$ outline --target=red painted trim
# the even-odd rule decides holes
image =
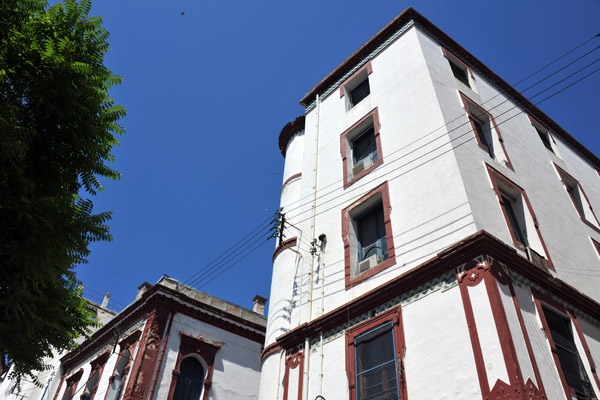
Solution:
[[[119,355],[117,359],[111,375],[109,378],[109,385],[113,382],[114,376],[116,370],[122,357],[125,357],[124,353],[128,351],[130,355],[122,375],[121,387],[123,388],[127,383],[127,376],[129,372],[131,366],[131,362],[134,355],[135,347],[139,338],[141,335],[141,331],[137,330],[126,338],[119,342]],[[113,400],[108,398],[108,389],[105,395],[105,400]]]
[[[474,314],[470,298],[468,287],[480,283],[485,272],[481,267],[475,271],[467,270],[461,275],[458,277],[459,281],[459,286],[470,338],[481,392],[484,399],[485,399],[489,396],[490,390],[484,361],[477,329],[475,321]],[[476,279],[460,279],[464,277],[474,278]],[[476,277],[472,276],[472,272],[476,274]]]
[[[94,386],[91,391],[91,396],[90,400],[93,400],[97,391],[104,368],[110,356],[110,352],[106,351],[101,355],[91,362],[91,371],[89,375],[91,377],[87,379],[90,380],[92,376],[93,378],[93,374],[98,373],[98,378]],[[83,400],[84,395],[83,393],[81,397]]]
[[[407,392],[406,377],[403,371],[404,369],[403,364],[405,349],[405,341],[403,329],[401,306],[397,306],[362,323],[346,330],[346,368],[349,385],[350,400],[356,400],[357,397],[356,392],[357,388],[356,379],[356,373],[354,339],[361,334],[389,322],[393,322],[393,333],[396,351],[396,362],[401,362],[397,367],[397,380],[399,387],[400,399],[407,399]]]
[[[583,188],[577,179],[576,179],[554,163],[553,163],[559,175],[561,181],[570,198],[575,209],[581,220],[589,226],[598,232],[600,232],[600,223],[597,218],[590,202]],[[591,213],[595,220],[597,225],[594,225],[590,220],[586,219],[584,214],[580,212],[576,205],[575,200],[570,192],[569,192],[567,183],[565,181],[564,176],[566,176],[576,183],[579,190],[587,202]]]
[[[444,46],[440,46],[440,47],[445,58],[449,59],[450,62],[454,61],[463,66],[463,68],[467,70],[471,78],[475,79],[472,69],[455,55],[447,50]],[[468,86],[472,89],[470,85]]]
[[[301,115],[294,120],[286,124],[279,134],[279,138],[278,142],[280,150],[284,158],[286,157],[287,146],[289,142],[294,136],[296,134],[301,131],[305,129],[305,115]]]
[[[343,179],[344,190],[345,189],[382,164],[384,159],[382,149],[380,134],[380,124],[378,112],[378,108],[376,107],[368,113],[340,135],[340,150],[342,159]],[[351,136],[357,129],[361,125],[369,119],[370,117],[372,120],[377,151],[378,161],[373,164],[369,167],[350,179],[349,177],[350,151],[350,147],[348,137],[349,133]]]
[[[534,300],[539,317],[542,324],[545,335],[548,340],[558,373],[567,399],[571,399],[572,389],[568,385],[561,366],[554,341],[543,311],[541,302],[540,298],[540,294],[532,290],[534,296]]]
[[[327,313],[295,328],[277,338],[277,342],[283,348],[290,349],[302,344],[307,337],[316,337],[322,332],[334,329],[352,319],[371,311],[376,307],[394,299],[400,294],[414,289],[454,269],[456,265],[466,264],[466,270],[471,269],[476,263],[473,258],[481,256],[492,257],[497,261],[502,263],[519,275],[560,298],[567,299],[576,308],[600,321],[600,303],[585,295],[566,282],[552,276],[549,272],[518,254],[514,248],[484,231],[479,231],[440,252],[434,257],[413,268],[390,279],[383,284],[355,298]]]
[[[153,397],[160,372],[165,351],[167,345],[172,324],[175,314],[171,313],[165,332],[165,336],[161,346],[162,348],[157,362],[157,366],[155,374],[152,383],[148,399],[153,399]]]
[[[131,375],[125,393],[124,398],[141,400],[146,399],[151,382],[155,361],[158,355],[160,344],[167,321],[167,304],[161,309],[158,308],[151,311],[148,316],[144,330],[142,334],[138,351],[134,360]]]
[[[302,176],[302,175],[301,171],[300,173],[297,173],[291,176],[284,182],[280,191],[280,195],[281,194],[283,190],[286,186],[288,184],[293,180]]]
[[[83,373],[83,368],[80,368],[77,372],[73,374],[68,378],[66,380],[66,387],[63,396],[63,400],[65,396],[70,387],[72,389],[72,393],[70,398],[67,400],[71,400],[77,388],[80,379]],[[63,375],[60,382],[54,397],[54,400],[57,400],[63,382],[65,382],[65,373]]]
[[[283,351],[283,348],[276,342],[265,347],[261,355],[261,364],[267,358],[273,354]]]
[[[370,59],[367,63],[357,70],[340,85],[340,98],[344,97],[345,93],[345,87],[348,83],[352,82],[353,79],[364,70],[366,69],[367,71],[367,75],[371,75],[372,73],[372,65]]]
[[[389,189],[387,181],[378,186],[349,206],[342,210],[342,234],[344,246],[345,280],[345,289],[347,290],[369,278],[388,268],[396,263],[395,250],[390,215],[391,207],[389,197]],[[388,250],[388,259],[377,266],[353,278],[350,253],[350,231],[351,215],[352,210],[366,202],[379,193],[381,194],[381,198],[384,216],[384,222],[386,234]]]
[[[502,202],[501,195],[497,182],[499,180],[519,191],[526,205],[530,215],[534,223],[534,226],[545,254],[549,268],[555,271],[553,263],[538,225],[537,218],[529,199],[524,189],[492,167],[488,164],[485,164],[500,206],[503,215],[514,245],[520,249],[524,249],[522,245],[518,242],[515,234],[512,228],[505,210],[501,203]]]
[[[289,355],[286,359],[285,364],[285,371],[283,383],[283,400],[288,400],[288,395],[290,390],[289,385],[289,380],[290,370],[295,368],[300,367],[299,371],[298,388],[298,394],[297,399],[302,400],[303,377],[304,361],[304,352],[301,350],[299,350],[293,354]]]
[[[184,332],[180,332],[181,340],[176,362],[175,366],[172,371],[172,377],[169,392],[168,399],[172,399],[174,394],[180,372],[181,364],[182,360],[188,356],[195,354],[201,357],[207,363],[207,370],[205,374],[203,386],[204,386],[202,400],[208,400],[210,388],[212,384],[212,376],[214,369],[215,355],[222,346],[219,344],[214,344],[207,342],[201,337],[197,338],[186,334]]]
[[[465,109],[469,117],[469,122],[473,131],[474,135],[479,146],[489,154],[489,148],[483,144],[480,139],[474,124],[472,120],[474,118],[472,115],[470,106],[477,108],[478,110],[487,115],[491,122],[493,126],[493,130],[496,134],[502,150],[505,156],[506,160],[505,162],[506,166],[512,170],[514,170],[506,149],[504,145],[504,140],[496,122],[494,116],[486,110],[481,106],[464,94],[459,91],[459,93]]]
[[[585,353],[593,376],[597,386],[600,390],[600,380],[597,373],[596,365],[593,359],[586,340],[584,335],[581,329],[577,316],[573,313],[569,312],[568,314],[573,324],[578,335]]]
[[[597,251],[599,258],[600,256],[600,243],[595,240],[592,238],[590,238],[594,247],[595,247],[596,253]]]
[[[276,248],[272,257],[272,261],[274,262],[276,258],[280,253],[289,248],[297,245],[297,237],[293,237],[284,241],[281,245]]]
[[[61,379],[54,396],[54,400],[57,400],[58,396],[60,392],[60,390],[65,379],[65,375],[64,373],[61,377]]]
[[[506,368],[508,373],[510,386],[515,389],[523,388],[525,383],[518,360],[516,351],[503,304],[497,281],[493,274],[487,274],[484,278],[484,282],[486,287],[493,314],[496,327],[501,346]]]
[[[509,280],[508,284],[510,291],[513,303],[515,307],[516,313],[526,346],[528,354],[534,373],[537,384],[537,388],[540,396],[544,396],[541,398],[547,398],[543,383],[531,344],[531,343],[523,317],[519,303],[515,292],[513,283]],[[532,382],[528,381],[525,386],[531,390]],[[530,393],[529,393],[531,398],[536,398]]]
[[[536,118],[527,113],[527,117],[528,117],[531,124],[535,128],[539,129],[546,132],[551,140],[552,140],[552,142],[556,144],[556,142],[550,130]],[[556,154],[553,148],[552,152]]]

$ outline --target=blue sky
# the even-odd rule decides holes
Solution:
[[[106,290],[112,293],[111,305],[117,309],[133,300],[138,286],[145,281],[155,283],[164,273],[184,282],[274,213],[278,207],[284,161],[277,146],[278,134],[285,124],[304,112],[298,101],[325,76],[409,5],[417,10],[510,83],[515,83],[550,61],[600,32],[600,0],[550,1],[374,1],[224,1],[178,0],[167,1],[95,0],[90,15],[101,15],[110,36],[111,49],[104,64],[125,78],[122,85],[113,89],[110,95],[129,112],[122,122],[127,132],[114,152],[116,169],[122,173],[122,180],[104,183],[105,191],[94,198],[97,211],[113,210],[114,216],[110,223],[115,242],[93,244],[88,264],[77,267],[78,276],[86,286],[85,296],[99,302]],[[599,113],[600,72],[541,105],[541,109],[596,154],[600,154]],[[251,309],[251,299],[256,293],[268,298],[275,241],[271,241],[200,289]]]

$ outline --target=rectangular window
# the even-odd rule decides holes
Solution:
[[[355,355],[357,390],[356,388],[357,400],[385,399],[397,399],[399,396],[396,370],[397,370],[393,332],[393,324],[390,322],[356,337],[354,341]]]
[[[393,236],[391,228],[389,194],[388,183],[385,182],[342,211],[342,233],[344,244],[346,290],[396,263]]]
[[[544,268],[552,267],[552,263],[541,235],[533,209],[525,192],[522,188],[490,166],[486,164],[489,176],[500,206],[511,238],[514,245],[527,257],[534,263]]]
[[[383,158],[379,133],[379,121],[377,108],[375,108],[344,132],[340,137],[340,150],[343,164],[344,184],[344,188],[361,178],[383,163]]]
[[[549,150],[553,152],[553,151],[547,131],[545,132],[540,129],[541,128],[535,127],[536,130],[539,136],[545,147]]]
[[[578,181],[555,164],[555,167],[564,186],[571,200],[571,201],[582,221],[597,230],[600,230],[600,225],[590,204],[586,195]]]
[[[595,398],[595,394],[580,357],[573,336],[573,331],[569,317],[563,315],[542,304],[543,313],[554,345],[554,350],[558,357],[558,360],[568,386],[574,390],[576,394]]]
[[[377,205],[359,216],[355,218],[358,240],[358,255],[359,269],[358,273],[362,273],[388,259],[387,244],[382,204],[378,203]]]
[[[370,61],[369,61],[348,78],[344,83],[340,85],[340,98],[346,96],[346,109],[347,111],[351,109],[361,102],[370,95],[370,87],[369,76],[372,72],[372,66]]]
[[[365,98],[370,94],[370,89],[368,77],[358,84],[355,88],[351,90],[349,95],[351,107],[355,106],[357,104]]]
[[[448,61],[453,74],[456,79],[468,87],[472,89],[469,79],[469,75],[472,75],[470,70],[468,66],[461,61],[455,56],[444,48],[442,46],[442,51],[444,55]]]
[[[528,245],[526,238],[526,232],[523,228],[525,224],[524,223],[523,207],[520,207],[516,200],[501,192],[500,193],[500,202],[507,216],[508,222],[511,229],[516,240],[524,247]],[[519,217],[514,209],[518,206],[520,213]]]
[[[558,156],[557,150],[554,144],[554,140],[549,130],[541,123],[536,119],[530,115],[527,115],[532,125],[539,137],[544,146],[547,149]]]
[[[490,157],[495,160],[504,164],[508,167],[512,169],[512,165],[509,159],[504,146],[502,137],[495,121],[492,115],[476,103],[460,92],[461,97],[477,142],[480,147],[487,152]]]
[[[350,382],[350,400],[389,400],[404,399],[406,395],[405,391],[402,361],[404,343],[401,319],[401,313],[399,307],[379,315],[346,331],[347,344],[346,365]]]

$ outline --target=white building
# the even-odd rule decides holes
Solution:
[[[492,71],[413,9],[407,9],[327,76],[301,100],[306,114],[285,126],[278,140],[285,160],[281,205],[285,214],[284,238],[273,255],[273,277],[259,396],[260,400],[324,399],[583,399],[600,397],[600,383],[595,365],[600,359],[600,227],[592,209],[600,209],[600,160]]]
[[[254,311],[243,308],[185,285],[165,275],[154,286],[147,283],[140,286],[136,300],[108,322],[74,350],[61,357],[59,371],[45,392],[32,394],[24,390],[14,395],[7,391],[0,393],[0,398],[12,399],[97,400],[144,399],[257,399],[260,374],[260,356],[265,336],[266,318],[263,314],[266,299],[255,296]]]

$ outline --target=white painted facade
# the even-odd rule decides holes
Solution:
[[[594,365],[600,361],[600,274],[583,275],[580,268],[600,271],[600,257],[592,241],[600,242],[600,230],[590,209],[600,209],[600,161],[536,108],[527,111],[549,131],[552,151],[546,148],[517,94],[476,59],[410,8],[368,42],[303,99],[306,111],[303,127],[285,127],[279,140],[285,162],[281,202],[286,220],[283,244],[274,253],[272,284],[259,399],[360,399],[354,352],[361,334],[386,324],[386,314],[401,314],[401,323],[393,328],[396,367],[399,397],[410,399],[540,398],[573,400],[576,396],[572,381],[566,382],[548,320],[555,313],[565,320],[578,355],[595,399],[600,396],[600,384]],[[381,197],[389,196],[388,215],[396,261],[365,279],[349,271],[356,267],[356,234],[344,230],[344,210],[367,209],[357,202],[387,181],[387,190],[360,204],[377,204]],[[353,136],[351,127],[371,113],[381,142],[376,154],[384,161],[354,181],[350,172],[344,183],[344,138]],[[466,107],[482,107],[488,117],[494,158],[479,145]],[[590,202],[585,211],[589,224],[582,220],[561,179],[561,169],[576,180]],[[501,206],[499,195],[513,197],[529,249],[519,244]],[[349,88],[368,75],[370,94],[349,109]],[[469,87],[454,76],[449,60],[456,60],[467,69]]]

